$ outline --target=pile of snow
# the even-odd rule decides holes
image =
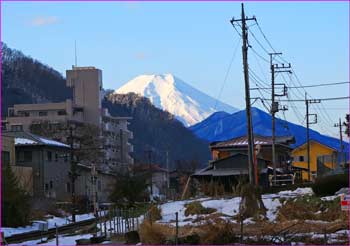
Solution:
[[[126,94],[132,92],[150,99],[153,105],[174,115],[186,126],[190,126],[202,121],[212,114],[217,111],[224,111],[230,113],[236,112],[238,110],[233,107],[217,100],[198,90],[171,74],[164,74],[160,75],[141,75],[131,80],[115,91],[114,93],[121,94]]]
[[[292,197],[294,197],[306,195],[314,195],[312,188],[308,187],[304,188],[297,188],[296,190],[292,191],[288,190],[286,191],[282,191],[278,193],[278,196],[287,198]]]

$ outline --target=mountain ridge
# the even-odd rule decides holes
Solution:
[[[191,131],[193,131],[195,135],[210,142],[227,140],[232,138],[244,136],[247,134],[246,114],[245,109],[231,114],[223,114],[219,115],[215,113],[210,116],[205,120],[197,124],[190,127]],[[282,136],[291,135],[295,137],[296,143],[291,146],[296,147],[301,145],[306,142],[306,128],[303,126],[277,118],[276,119],[276,136]],[[272,136],[271,123],[271,115],[257,108],[252,107],[252,112],[253,130],[255,135]],[[335,149],[340,150],[340,143],[339,139],[324,135],[314,130],[310,129],[310,139],[318,141]],[[347,142],[343,141],[347,150],[349,146]]]

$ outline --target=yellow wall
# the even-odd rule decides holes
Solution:
[[[311,141],[310,144],[310,168],[311,172],[317,172],[317,157],[325,155],[331,155],[336,152],[336,151],[326,146],[313,141]],[[304,160],[303,162],[293,161],[293,166],[297,167],[308,168],[307,155],[307,144],[305,144],[297,148],[292,151],[292,157],[304,156]],[[302,175],[302,179],[304,180],[308,180],[308,172],[303,170]],[[335,167],[332,162],[326,162],[325,165],[326,167],[334,169]]]

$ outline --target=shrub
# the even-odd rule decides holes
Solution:
[[[151,205],[151,206],[148,211],[149,218],[153,221],[156,221],[162,219],[161,212],[161,208],[156,205]]]
[[[130,173],[117,173],[116,180],[115,184],[112,186],[113,190],[110,196],[111,201],[115,203],[118,207],[122,207],[127,208],[134,207],[137,202],[144,202],[146,197],[148,196],[146,189],[147,189],[146,175],[140,174],[131,175]]]
[[[321,177],[316,179],[315,183],[311,186],[315,194],[319,196],[325,196],[332,195],[339,190],[344,187],[349,187],[349,175],[347,174],[339,174],[335,175]]]
[[[210,214],[216,211],[216,209],[212,208],[207,208],[203,207],[201,203],[198,201],[194,201],[185,205],[186,208],[185,212],[185,216],[193,215],[198,214]]]

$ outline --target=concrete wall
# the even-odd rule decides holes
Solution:
[[[12,170],[16,177],[18,181],[20,187],[24,190],[30,195],[33,196],[34,192],[33,187],[33,168],[31,167],[13,166],[12,165]]]
[[[14,164],[15,166],[15,151],[14,138],[2,135],[1,137],[2,143],[1,149],[2,153],[2,161],[4,161],[4,158],[10,157],[9,158],[9,165],[13,166]],[[4,164],[3,162],[2,164]],[[5,156],[6,154],[6,157]]]
[[[7,117],[7,130],[11,130],[11,126],[16,125],[22,125],[22,129],[25,131],[29,131],[29,128],[32,123],[43,121],[58,122],[65,122],[68,120],[72,120],[81,121],[83,120],[82,116],[78,114],[74,115],[73,112],[73,107],[72,100],[66,100],[65,102],[57,103],[31,104],[16,104],[13,108],[9,108],[9,117]],[[48,115],[40,115],[40,112],[44,112]],[[62,114],[61,112],[65,112],[67,114]]]
[[[79,196],[86,196],[91,202],[93,199],[93,186],[91,169],[89,168],[78,168],[78,172],[80,176],[77,178],[76,183],[76,194]],[[114,187],[115,177],[111,175],[100,173],[98,173],[97,176],[96,186],[95,190],[97,194],[97,201],[101,203],[102,202],[108,202],[110,201],[109,196],[113,190]]]
[[[16,147],[16,156],[18,157],[16,163],[17,166],[28,167],[32,167],[33,181],[33,193],[34,197],[48,197],[56,199],[60,201],[64,201],[70,198],[70,192],[67,191],[67,184],[69,181],[68,173],[70,166],[69,159],[65,160],[64,155],[69,153],[66,149],[52,147],[46,146],[25,146],[21,147]],[[21,160],[20,155],[26,151],[31,152],[32,158],[31,160]],[[48,152],[51,152],[51,162],[48,157],[48,156]],[[56,154],[58,158],[56,160]]]

